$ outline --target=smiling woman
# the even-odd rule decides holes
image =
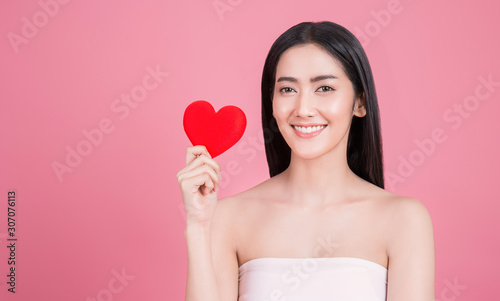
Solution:
[[[274,124],[272,99],[275,95],[275,84],[281,79],[276,80],[277,65],[284,59],[286,52],[295,46],[314,45],[322,55],[315,59],[316,65],[324,63],[318,72],[330,66],[329,72],[335,71],[345,77],[340,79],[345,84],[346,76],[354,92],[352,105],[354,110],[356,104],[362,104],[367,115],[362,118],[353,118],[350,127],[347,150],[347,161],[351,169],[362,178],[384,189],[384,183],[382,163],[382,154],[378,102],[370,65],[363,49],[356,37],[346,29],[339,25],[329,22],[319,23],[301,23],[291,28],[279,37],[272,46],[265,63],[262,80],[262,119],[264,130]],[[279,137],[267,145],[266,151],[271,177],[288,168],[290,148],[284,140]],[[322,75],[314,75],[316,80],[327,79]],[[326,76],[332,76],[338,79],[338,74],[326,74]]]
[[[340,156],[345,157],[345,153],[350,124],[353,116],[362,117],[366,115],[363,97],[355,97],[352,85],[348,77],[344,73],[340,64],[327,52],[315,44],[302,44],[288,49],[282,55],[277,66],[277,78],[273,98],[273,115],[282,134],[288,146],[297,153],[301,153],[301,157],[311,159],[336,149]],[[343,143],[345,147],[338,147],[339,143]],[[317,137],[317,139],[307,139]]]
[[[264,300],[389,300],[430,301],[434,299],[434,246],[432,224],[428,212],[419,200],[397,195],[384,190],[378,104],[370,66],[359,41],[345,28],[330,22],[305,22],[291,28],[278,38],[271,48],[265,63],[262,80],[262,121],[264,130],[278,127],[279,131],[265,146],[271,178],[248,190],[231,197],[217,200],[217,192],[221,174],[219,166],[202,145],[187,148],[186,165],[177,175],[186,211],[185,235],[188,249],[188,274],[185,300],[233,301]]]

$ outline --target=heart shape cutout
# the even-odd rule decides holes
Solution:
[[[242,136],[245,130],[247,121],[244,112],[239,108],[235,106],[225,106],[216,112],[211,104],[206,101],[200,100],[192,103],[187,107],[184,113],[183,122],[184,129],[189,139],[193,145],[204,145],[213,158],[221,154],[237,143]]]

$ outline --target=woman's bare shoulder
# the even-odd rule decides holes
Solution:
[[[263,204],[266,202],[262,201],[270,194],[268,193],[273,191],[271,178],[237,194],[229,196],[219,199],[217,203],[216,210],[214,218],[225,219],[229,222],[230,221],[226,219],[231,219],[235,216],[242,215],[239,213],[247,211],[252,208],[259,204]]]
[[[362,199],[370,200],[370,202],[374,207],[373,213],[385,220],[388,221],[392,229],[405,229],[410,222],[427,228],[431,223],[430,215],[426,207],[422,201],[416,198],[397,194],[371,184],[365,186],[365,187]]]
[[[274,185],[272,179],[269,179],[253,187],[234,195],[225,197],[218,200],[213,219],[214,230],[223,232],[234,240],[238,237],[238,233],[254,220],[264,211],[268,208],[269,193],[272,193]]]
[[[419,252],[415,246],[428,250],[432,249],[433,239],[433,227],[431,217],[428,210],[422,201],[416,198],[397,194],[377,187],[373,194],[375,196],[373,204],[375,208],[369,208],[372,215],[375,218],[383,225],[385,245],[387,256],[394,262],[396,257],[413,252]],[[412,250],[406,248],[410,246],[414,246]]]
[[[394,275],[391,286],[398,287],[408,284],[401,280],[410,277],[413,283],[417,283],[421,281],[426,283],[433,282],[435,261],[434,256],[434,234],[432,220],[428,210],[422,201],[416,198],[392,194],[387,203],[387,217],[388,225],[386,233],[386,251],[389,262],[389,269],[391,274]]]
[[[408,218],[417,219],[425,219],[429,213],[426,207],[421,200],[416,198],[397,194],[384,190],[380,194],[380,198],[383,202],[385,204],[386,210],[390,211],[392,214],[396,214],[399,218],[396,220],[403,220]]]
[[[225,197],[219,200],[220,203],[227,207],[233,207],[255,204],[265,199],[268,199],[275,195],[277,190],[277,184],[274,178],[270,178],[252,187],[237,194],[230,196]]]
[[[391,234],[389,237],[397,238],[403,236],[411,235],[412,233],[424,231],[432,233],[432,222],[430,214],[427,208],[422,201],[416,198],[397,194],[379,188],[378,197],[377,197],[381,212],[384,218],[388,223]]]
[[[432,229],[432,222],[430,214],[427,208],[422,201],[417,198],[397,195],[394,195],[389,204],[390,211],[392,215],[393,226],[401,231],[408,231],[408,232],[420,229],[427,230]]]
[[[415,210],[422,211],[426,211],[426,207],[424,205],[419,199],[412,197],[397,194],[384,189],[367,182],[365,192],[366,197],[375,200],[379,204],[384,207],[388,210],[393,210],[402,211],[401,214],[405,211],[413,212]]]

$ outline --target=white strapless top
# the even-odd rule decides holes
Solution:
[[[244,263],[239,268],[239,286],[238,301],[355,301],[386,301],[387,269],[379,264],[367,260],[350,257],[330,257],[328,258],[257,258]]]

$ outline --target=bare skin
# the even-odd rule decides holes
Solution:
[[[388,269],[388,281],[387,300],[434,301],[434,247],[432,225],[429,214],[420,201],[388,192],[360,178],[349,169],[346,158],[347,138],[353,116],[361,118],[366,114],[363,96],[356,98],[351,84],[341,66],[331,55],[312,43],[291,48],[282,55],[276,71],[276,84],[273,100],[273,112],[281,132],[292,151],[290,167],[282,173],[238,195],[217,200],[217,188],[220,178],[220,168],[202,145],[187,149],[186,166],[178,175],[187,215],[186,238],[189,258],[186,300],[235,301],[238,295],[238,267],[252,259],[268,257],[302,258],[313,257],[353,257],[371,261]],[[298,133],[295,126],[322,126],[318,135]]]

